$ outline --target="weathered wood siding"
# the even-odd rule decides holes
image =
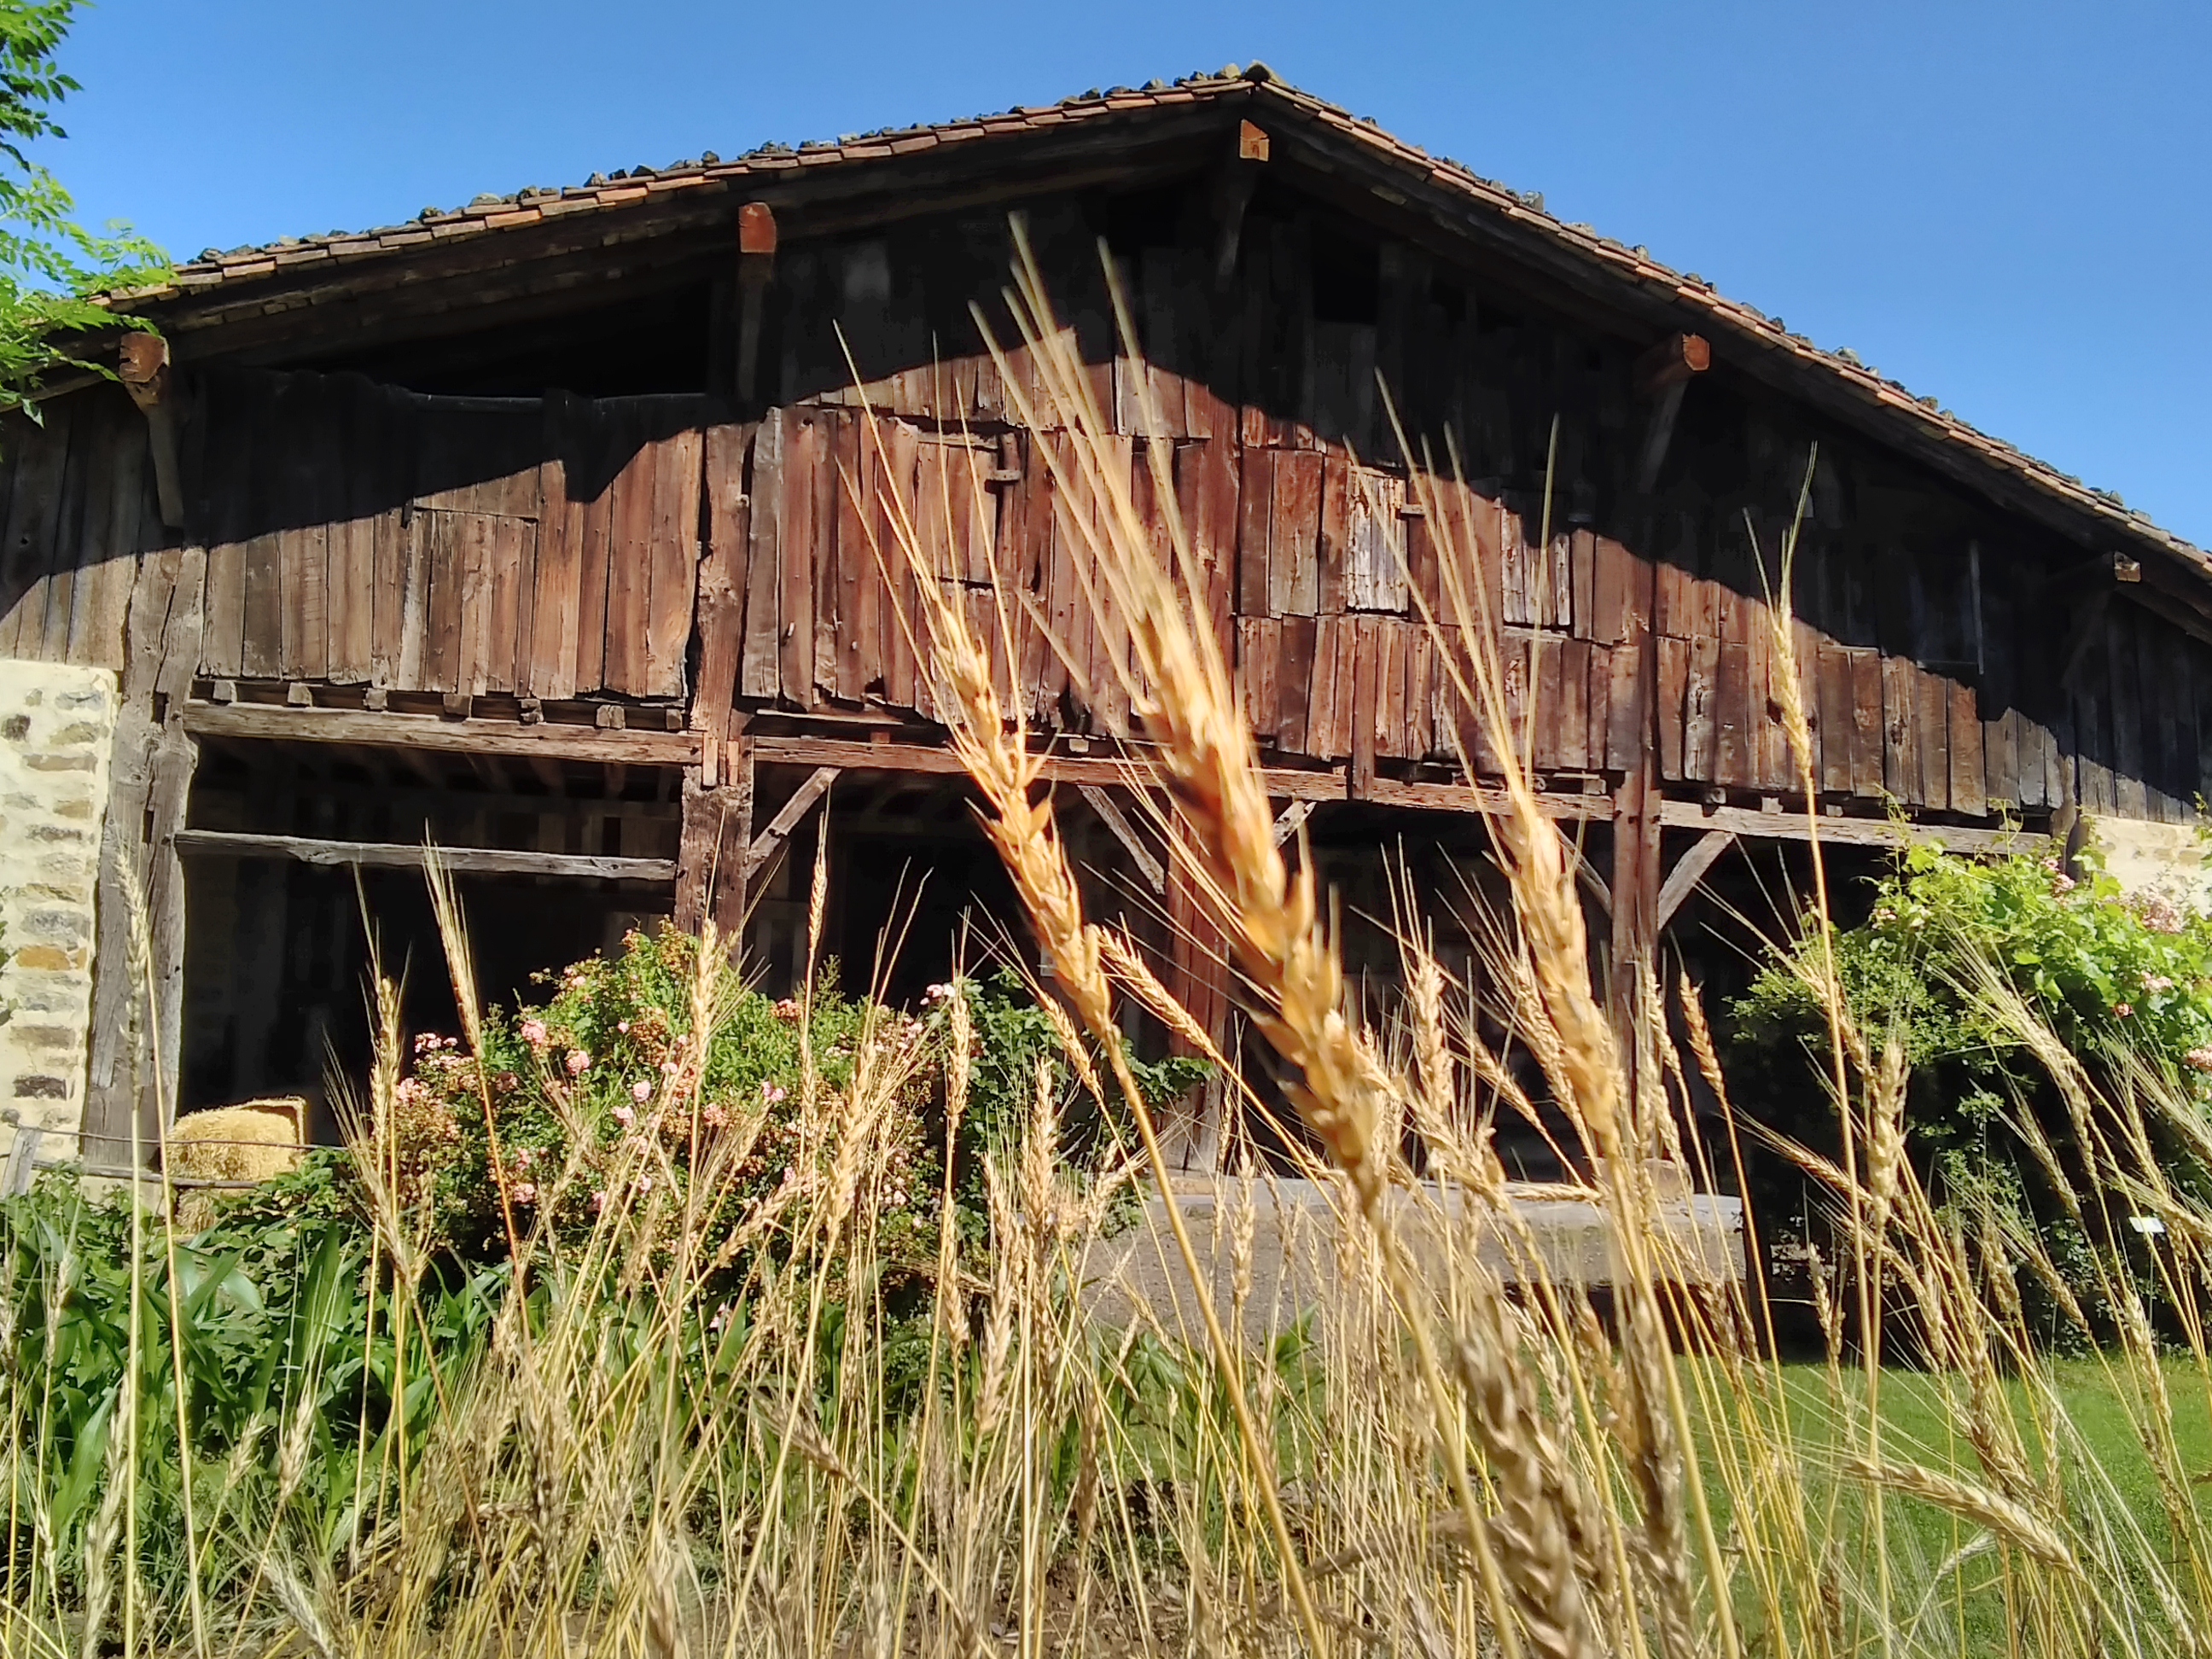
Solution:
[[[1632,487],[1649,409],[1633,392],[1638,345],[1552,317],[1541,302],[1263,191],[1225,286],[1204,227],[1058,198],[1032,207],[1028,227],[1142,504],[1164,525],[1141,450],[1145,395],[1161,410],[1177,505],[1202,560],[1202,599],[1262,738],[1281,760],[1418,777],[1454,760],[1463,721],[1446,667],[1456,641],[1422,624],[1422,605],[1443,614],[1442,527],[1416,514],[1376,374],[1396,389],[1404,428],[1440,458],[1449,431],[1464,480],[1444,488],[1455,544],[1474,546],[1516,706],[1535,701],[1533,763],[1551,774],[1622,774],[1649,742],[1668,787],[1753,794],[1792,791],[1767,597],[1811,444],[1820,454],[1792,588],[1797,660],[1823,793],[1972,818],[2058,806],[2179,819],[2212,787],[2212,655],[2126,591],[2063,586],[2086,553],[1716,369],[1692,384],[1655,489]],[[204,548],[198,678],[432,693],[682,702],[709,730],[733,707],[935,713],[901,617],[917,612],[888,524],[891,497],[912,503],[932,550],[981,620],[994,573],[1025,599],[1000,667],[1003,692],[1041,726],[1126,733],[1125,641],[1092,623],[1077,551],[1057,530],[1042,449],[1065,435],[1027,429],[966,308],[1003,283],[1005,222],[945,216],[787,250],[769,295],[761,410],[684,395],[615,400],[428,398],[350,376],[213,368],[195,374],[184,454],[190,521],[179,535],[158,524],[143,422],[112,387],[57,400],[41,428],[14,422],[0,457],[0,652],[120,666],[139,556],[157,546]],[[1141,342],[1133,354],[1116,343],[1096,252],[1101,229],[1111,236]],[[1539,545],[1547,481],[1553,535]]]

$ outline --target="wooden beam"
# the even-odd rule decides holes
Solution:
[[[1706,876],[1711,866],[1735,840],[1735,832],[1725,829],[1706,831],[1667,875],[1658,894],[1656,924],[1662,933],[1668,927],[1674,913]]]
[[[173,395],[169,343],[160,335],[134,330],[125,334],[118,344],[118,377],[147,420],[160,514],[165,526],[179,529],[185,524],[185,506],[179,462],[177,401]]]
[[[750,201],[740,206],[738,221],[739,252],[738,276],[740,307],[736,382],[739,402],[750,404],[756,397],[761,330],[766,294],[772,279],[779,234],[773,210],[765,201]]]
[[[1271,147],[1268,133],[1247,118],[1239,120],[1234,151],[1218,177],[1214,271],[1216,289],[1226,291],[1234,276],[1241,240],[1242,225],[1258,179],[1258,167],[1268,161]]]
[[[751,842],[744,861],[747,878],[763,868],[806,812],[830,787],[842,769],[831,764],[818,767],[802,784],[765,828]]]
[[[1460,782],[1410,782],[1377,776],[1359,783],[1353,798],[1376,805],[1423,811],[1459,813],[1492,813],[1505,810],[1509,804],[1505,792]],[[1549,818],[1572,820],[1604,820],[1613,816],[1613,799],[1610,794],[1539,792],[1536,798],[1540,811]]]
[[[903,743],[883,743],[802,736],[758,736],[750,739],[757,763],[836,767],[856,771],[878,770],[965,775],[965,769],[949,746]],[[1124,758],[1053,756],[1043,757],[1040,776],[1050,783],[1147,787],[1153,774],[1141,748],[1132,748]],[[1346,781],[1342,772],[1272,769],[1261,774],[1267,793],[1274,799],[1338,800],[1346,799]]]
[[[1947,825],[1896,823],[1886,819],[1824,817],[1819,820],[1818,838],[1824,844],[1900,848],[1923,843],[1939,843],[1954,852],[1981,855],[2031,852],[2048,838],[2024,830],[1991,830]],[[1803,812],[1770,813],[1739,807],[1701,805],[1694,802],[1668,800],[1661,807],[1660,820],[1666,827],[1727,830],[1741,837],[1804,841],[1812,837]]]
[[[1124,848],[1143,877],[1156,893],[1164,893],[1166,885],[1165,869],[1161,860],[1144,844],[1135,828],[1103,787],[1086,783],[1079,787],[1079,793]]]
[[[1662,341],[1642,356],[1635,368],[1636,395],[1652,403],[1638,459],[1635,488],[1640,493],[1649,493],[1655,486],[1668,451],[1688,381],[1711,367],[1710,344],[1695,334],[1677,334]]]
[[[1291,802],[1275,819],[1273,832],[1273,843],[1279,847],[1298,831],[1314,811],[1316,803],[1310,799],[1297,799]]]
[[[205,830],[177,830],[173,841],[179,854],[291,860],[318,867],[422,868],[427,849],[416,844],[363,842]],[[531,875],[581,879],[609,879],[668,884],[676,880],[677,863],[669,860],[580,855],[498,848],[442,847],[434,849],[440,863],[454,873]]]
[[[257,704],[193,702],[183,709],[184,730],[196,736],[346,744],[464,755],[474,754],[669,766],[697,764],[702,738],[696,732],[608,730],[544,721],[531,725],[484,719],[447,720],[439,716]]]

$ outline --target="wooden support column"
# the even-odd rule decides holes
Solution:
[[[118,347],[118,377],[147,420],[160,514],[165,526],[179,529],[185,524],[185,507],[179,457],[179,423],[167,340],[151,332],[131,331],[125,336]]]
[[[109,791],[102,826],[87,1098],[81,1154],[88,1167],[119,1168],[127,1164],[132,1116],[142,1099],[158,1097],[174,1111],[183,945],[181,888],[169,840],[181,819],[197,747],[181,728],[181,708],[200,656],[204,551],[191,546],[143,554],[125,618],[125,653]],[[132,970],[134,937],[142,925],[150,931],[157,1004],[149,1020],[146,986]]]
[[[140,1079],[140,1133],[149,1139],[157,1137],[175,1117],[180,1065],[185,932],[185,882],[175,839],[184,825],[198,756],[198,744],[173,716],[165,726],[154,758],[150,793],[147,919],[150,986],[145,988],[150,1018],[150,1052]],[[282,907],[274,925],[282,931]]]
[[[708,781],[704,766],[684,769],[682,787],[682,821],[676,879],[675,922],[681,930],[696,934],[711,916],[723,946],[734,957],[740,947],[751,837],[751,763],[749,752],[738,757],[742,741],[709,743],[717,776]]]
[[[762,323],[766,293],[772,278],[779,232],[769,204],[756,200],[742,205],[738,216],[738,265],[739,313],[736,383],[739,404],[750,404],[756,398]]]

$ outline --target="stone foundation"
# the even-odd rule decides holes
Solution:
[[[0,1004],[9,1014],[0,1027],[0,1105],[52,1136],[74,1137],[81,1127],[84,1103],[94,951],[94,899],[117,703],[116,678],[106,669],[0,659]],[[48,1145],[46,1155],[74,1156],[74,1145]]]

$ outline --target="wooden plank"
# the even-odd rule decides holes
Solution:
[[[369,518],[374,586],[371,620],[369,679],[373,684],[387,687],[401,682],[403,659],[406,653],[406,610],[414,542],[407,504],[413,494],[415,446],[405,405],[392,389],[364,386],[357,392],[356,461],[349,470],[356,514]]]
[[[281,523],[286,489],[285,462],[288,453],[288,420],[296,407],[290,376],[278,378],[270,395],[253,404],[251,441],[258,453],[244,505],[247,521],[254,532],[246,538],[241,552],[243,582],[243,617],[240,673],[253,678],[276,678],[283,672],[283,620],[280,536],[275,526]]]
[[[841,702],[859,702],[863,696],[872,665],[870,652],[874,644],[872,562],[859,491],[863,486],[862,422],[845,418],[833,428],[831,447],[834,498],[831,533],[834,548],[834,601],[825,617],[831,630],[830,673],[825,686]],[[826,620],[817,617],[817,628]]]
[[[1855,732],[1850,660],[1843,647],[1824,637],[1814,647],[1813,667],[1816,681],[1819,755],[1818,783],[1824,793],[1847,793],[1851,790]]]
[[[418,749],[451,754],[474,754],[643,765],[678,766],[699,763],[699,738],[696,733],[598,728],[547,721],[531,725],[480,719],[447,720],[428,715],[247,703],[221,704],[194,702],[183,708],[184,731],[192,735]]]
[[[787,493],[784,480],[787,428],[792,417],[788,411],[772,410],[762,419],[754,444],[750,497],[750,543],[739,688],[742,696],[761,701],[775,701],[781,689],[781,532]],[[907,691],[911,696],[911,664]]]
[[[1597,542],[1594,533],[1585,529],[1577,529],[1570,533],[1567,560],[1569,603],[1564,621],[1571,634],[1578,639],[1588,640],[1599,637],[1595,628]],[[1617,635],[1617,628],[1604,638],[1608,645]]]
[[[1317,610],[1322,615],[1340,614],[1348,608],[1347,576],[1355,486],[1352,463],[1341,451],[1331,450],[1321,458],[1322,477],[1316,550]]]
[[[696,591],[703,439],[701,430],[694,428],[674,433],[651,445],[652,465],[648,602],[645,623],[643,696],[673,698],[684,696],[686,657],[692,629]]]
[[[699,571],[697,606],[700,641],[699,680],[692,702],[692,724],[720,739],[730,736],[744,638],[747,560],[750,550],[750,501],[744,489],[744,467],[752,433],[750,426],[717,423],[702,439],[707,542]],[[718,775],[705,780],[709,787],[719,781]]]
[[[1656,714],[1662,780],[1674,782],[1686,779],[1685,763],[1686,708],[1692,647],[1689,641],[1659,634],[1654,637],[1659,654]],[[1608,765],[1620,770],[1620,749],[1608,740]]]
[[[1849,789],[1856,797],[1875,797],[1884,792],[1887,747],[1884,708],[1884,659],[1878,650],[1856,647],[1847,652],[1850,692],[1850,770]]]
[[[1318,557],[1323,476],[1323,456],[1316,451],[1290,451],[1277,455],[1270,507],[1268,607],[1272,613],[1286,616],[1318,614],[1320,592]]]
[[[11,424],[10,441],[23,450],[15,465],[4,541],[4,562],[0,562],[0,602],[6,605],[4,623],[0,623],[0,653],[34,661],[43,657],[49,586],[64,542],[75,539],[70,513],[72,477],[82,465],[81,450],[89,450],[97,419],[84,398],[60,400],[42,427],[26,429],[21,422]]]
[[[1724,641],[1720,643],[1714,704],[1713,781],[1728,787],[1751,787],[1757,782],[1752,732],[1747,729],[1751,667],[1749,646],[1744,641]]]
[[[450,512],[422,510],[413,515],[411,527],[416,546],[416,561],[423,571],[420,629],[422,638],[418,672],[406,678],[409,687],[445,691],[459,690],[464,649],[464,604],[461,590],[465,555],[459,516]]]
[[[1287,753],[1315,753],[1311,736],[1316,702],[1313,690],[1322,663],[1320,623],[1314,617],[1286,617],[1276,620],[1272,638],[1276,648],[1271,678],[1277,696],[1275,727],[1279,746]],[[1322,720],[1326,718],[1326,698],[1320,700]],[[1328,672],[1334,673],[1334,654],[1328,658]]]
[[[622,463],[607,488],[607,579],[603,688],[624,696],[646,696],[652,683],[647,648],[654,523],[655,454],[634,416],[618,421],[617,445]]]
[[[1948,801],[1951,811],[1967,817],[1984,817],[1988,806],[1984,769],[1983,727],[1972,685],[1948,681],[1949,700],[1948,761]]]
[[[1270,600],[1272,580],[1269,566],[1269,544],[1274,471],[1278,452],[1261,447],[1240,448],[1239,532],[1237,568],[1237,607],[1240,615],[1258,617],[1273,613]]]
[[[1557,666],[1556,700],[1548,710],[1539,711],[1540,726],[1549,726],[1557,732],[1556,765],[1564,769],[1581,771],[1592,764],[1588,741],[1589,713],[1588,689],[1590,668],[1590,646],[1585,639],[1571,638],[1563,641],[1546,641],[1552,663]]]
[[[1913,666],[1908,659],[1886,653],[1881,655],[1883,790],[1900,801],[1915,803],[1919,798],[1917,727],[1913,710]]]
[[[2148,816],[2143,710],[2141,681],[2142,650],[2138,626],[2123,606],[2108,606],[2105,619],[2106,665],[2108,674],[2111,742],[2110,757],[2113,781],[2112,810],[2121,816],[2139,820]]]
[[[419,844],[367,842],[206,830],[179,830],[173,839],[180,854],[283,859],[321,867],[422,868],[427,849]],[[435,848],[438,862],[457,874],[504,874],[567,878],[669,883],[676,879],[677,862],[670,860],[590,856],[483,848]]]
[[[2046,837],[2026,831],[1899,823],[1886,818],[1822,816],[1818,821],[1818,839],[1826,845],[1900,848],[1919,843],[1939,843],[1955,852],[1975,855],[2002,855],[2032,852],[2047,844]],[[1769,812],[1747,808],[1701,805],[1696,802],[1668,800],[1661,806],[1661,820],[1666,827],[1728,831],[1741,838],[1803,842],[1813,836],[1805,813],[1796,811]]]
[[[1949,683],[1942,677],[1912,663],[1911,671],[1919,783],[1917,802],[1932,810],[1947,810],[1950,803]]]
[[[1686,779],[1709,782],[1717,780],[1718,764],[1721,641],[1709,632],[1691,641],[1683,717],[1683,775]]]
[[[1376,775],[1377,748],[1376,729],[1382,675],[1382,645],[1376,617],[1346,616],[1339,624],[1341,634],[1348,638],[1352,660],[1352,694],[1346,710],[1350,732],[1349,742],[1354,787]]]

